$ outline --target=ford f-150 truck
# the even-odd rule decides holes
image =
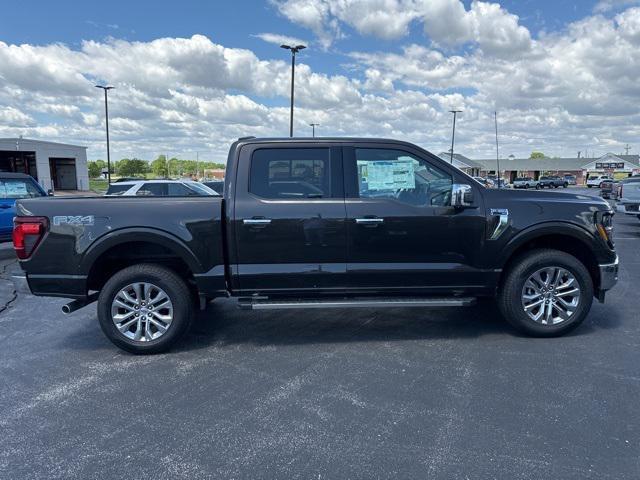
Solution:
[[[243,309],[383,307],[447,307],[472,305],[479,296],[496,297],[503,316],[521,331],[534,336],[558,336],[578,326],[589,312],[594,296],[601,301],[617,281],[618,260],[612,239],[612,209],[601,199],[580,194],[487,189],[456,168],[415,145],[399,141],[376,139],[257,139],[249,137],[236,141],[229,151],[223,197],[126,197],[29,199],[18,201],[13,241],[24,275],[14,278],[19,288],[40,295],[74,299],[62,308],[67,314],[96,300],[98,317],[103,332],[118,346],[133,353],[152,353],[168,349],[188,328],[193,310],[218,297],[235,297]]]

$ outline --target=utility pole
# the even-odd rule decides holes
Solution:
[[[454,145],[455,137],[456,118],[458,113],[462,113],[462,111],[460,110],[451,110],[450,113],[453,113],[453,122],[452,141],[450,153],[450,163],[453,164]]]
[[[315,137],[315,127],[321,125],[318,123],[311,123],[308,125],[312,127],[312,137]]]
[[[290,137],[293,137],[293,128],[294,106],[294,95],[295,73],[295,62],[296,54],[307,47],[304,45],[299,45],[295,46],[282,44],[281,48],[291,51],[291,83],[290,106]]]
[[[497,170],[498,189],[502,188],[501,187],[501,175],[500,171],[499,152],[498,133],[497,112],[498,111],[494,111],[495,127],[496,152]]]
[[[112,183],[111,182],[111,175],[110,152],[109,127],[108,118],[108,91],[116,87],[111,86],[95,85],[96,89],[97,88],[103,89],[104,93],[105,111],[106,132],[107,150],[107,170],[108,184]]]
[[[625,149],[626,155],[629,155],[629,151],[631,147],[630,148],[629,144],[626,144]]]

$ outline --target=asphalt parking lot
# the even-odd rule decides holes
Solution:
[[[93,305],[65,318],[59,309],[66,301],[15,295],[5,281],[0,281],[0,381],[0,478],[144,478],[382,478],[637,479],[640,474],[640,325],[638,313],[640,274],[640,220],[619,214],[615,218],[615,237],[621,261],[620,281],[603,305],[596,303],[584,324],[571,335],[555,339],[532,339],[517,335],[500,317],[491,301],[467,309],[244,312],[227,301],[213,303],[198,318],[192,331],[175,352],[139,358],[116,350],[100,332]],[[3,260],[1,272],[11,268],[11,260]]]

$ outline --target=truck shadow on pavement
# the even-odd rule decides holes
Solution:
[[[380,342],[418,340],[442,340],[480,337],[488,335],[526,338],[513,328],[503,319],[494,301],[486,299],[471,307],[450,309],[442,308],[425,309],[411,308],[383,309],[341,309],[319,310],[242,311],[236,308],[233,302],[224,300],[211,304],[195,318],[190,332],[174,350],[180,351],[237,344],[276,345],[318,344],[353,342]],[[616,311],[606,310],[595,304],[592,311],[583,324],[565,337],[572,337],[590,334],[598,330],[615,328],[622,322]]]

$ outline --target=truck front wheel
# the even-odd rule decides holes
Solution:
[[[170,348],[188,329],[193,312],[192,296],[185,282],[174,271],[158,265],[148,264],[139,264],[121,270],[108,280],[102,289],[98,299],[98,317],[101,328],[107,337],[119,348],[135,354],[149,354],[162,352]]]
[[[593,297],[593,283],[587,268],[576,258],[564,252],[550,249],[539,249],[520,257],[510,268],[499,291],[498,304],[503,316],[516,328],[527,335],[541,337],[559,336],[577,327],[584,319],[591,308]]]

